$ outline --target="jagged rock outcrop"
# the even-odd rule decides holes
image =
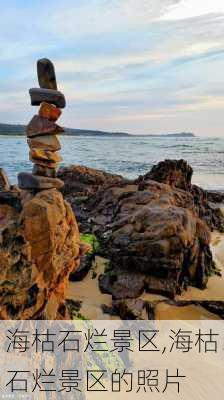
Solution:
[[[209,247],[210,241],[210,229],[218,225],[223,219],[215,220],[215,214],[208,204],[207,193],[201,189],[191,185],[192,168],[183,160],[167,160],[152,168],[152,171],[134,181],[126,181],[119,176],[119,181],[105,182],[102,187],[95,185],[93,192],[89,177],[94,181],[94,176],[99,174],[92,169],[89,175],[89,169],[79,169],[79,175],[74,179],[73,175],[61,169],[59,177],[63,180],[63,172],[66,177],[65,185],[68,198],[77,195],[79,182],[83,183],[80,192],[85,190],[86,198],[85,202],[80,201],[81,205],[85,210],[85,216],[89,223],[88,228],[101,239],[101,252],[110,259],[109,269],[106,274],[102,275],[99,282],[101,290],[107,293],[111,293],[114,299],[137,298],[144,290],[154,293],[162,294],[172,298],[190,285],[194,285],[200,288],[204,288],[213,269],[212,255]],[[73,170],[70,166],[69,171]]]
[[[181,159],[179,160],[168,160],[162,161],[152,167],[152,168],[148,173],[144,175],[139,177],[136,181],[136,183],[143,183],[148,180],[154,180],[158,182],[167,184],[173,187],[175,187],[186,191],[191,189],[191,180],[193,173],[193,169],[185,160]]]
[[[1,273],[0,288],[0,319],[54,319],[69,318],[64,302],[66,286],[70,272],[78,268],[80,257],[83,250],[75,217],[69,204],[63,200],[62,195],[55,189],[41,191],[36,194],[24,193],[0,193],[0,269]]]
[[[159,162],[158,164],[152,167],[151,171],[144,175],[139,177],[136,181],[139,185],[140,188],[144,189],[145,185],[147,186],[147,180],[153,180],[170,185],[172,187],[184,190],[191,193],[193,197],[194,205],[199,217],[204,220],[211,230],[216,229],[224,233],[224,217],[218,204],[224,201],[223,193],[211,192],[204,190],[196,185],[191,185],[191,179],[193,174],[193,170],[189,164],[185,160],[181,159],[182,160],[167,160]]]
[[[206,286],[207,280],[213,266],[211,253],[209,248],[210,238],[210,232],[206,223],[199,218],[195,209],[191,194],[154,181],[148,181],[144,190],[139,190],[138,185],[133,192],[133,187],[129,190],[125,186],[119,193],[111,188],[104,197],[98,193],[98,204],[96,200],[94,207],[97,213],[105,209],[105,205],[109,203],[109,192],[111,196],[112,213],[111,221],[104,230],[105,246],[109,249],[110,263],[109,283],[107,280],[107,287],[114,298],[137,297],[145,290],[166,295],[172,297],[179,293],[189,284],[202,288]],[[101,289],[107,278],[105,274],[100,283]],[[115,201],[116,195],[116,207],[114,207]]]

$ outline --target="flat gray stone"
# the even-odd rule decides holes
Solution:
[[[59,91],[50,89],[40,88],[30,88],[29,92],[31,99],[31,105],[37,106],[44,102],[44,101],[48,103],[53,104],[58,107],[61,108],[65,108],[66,104],[65,98],[63,94]]]
[[[57,90],[57,85],[55,71],[53,63],[48,59],[44,58],[37,61],[37,70],[38,80],[40,87],[41,88]]]
[[[62,188],[64,184],[60,179],[34,175],[29,173],[19,173],[18,176],[18,184],[20,189],[27,190],[42,190],[55,188],[58,189]]]

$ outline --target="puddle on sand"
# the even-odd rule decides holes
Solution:
[[[84,279],[79,282],[70,282],[68,291],[67,298],[82,302],[80,313],[89,319],[96,319],[100,320],[105,319],[118,319],[118,317],[112,316],[103,313],[101,306],[103,304],[111,306],[112,300],[111,296],[100,292],[98,284],[98,276],[104,271],[106,259],[96,256],[93,266]],[[190,286],[187,291],[180,296],[176,296],[176,300],[181,301],[187,301],[196,300],[200,301],[207,300],[224,300],[224,234],[217,232],[212,232],[212,238],[211,249],[217,266],[220,270],[222,274],[222,277],[216,276],[210,277],[206,290],[201,290]],[[202,306],[193,305],[177,306],[161,302],[162,300],[167,301],[166,297],[154,294],[144,293],[140,298],[146,301],[158,303],[155,310],[155,317],[160,320],[169,319],[195,320],[204,319],[220,319],[218,316],[206,310]],[[96,274],[96,277],[92,280],[93,270]]]

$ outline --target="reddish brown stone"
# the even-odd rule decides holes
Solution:
[[[12,195],[10,204],[0,204],[1,230],[0,263],[1,278],[0,285],[0,319],[26,320],[39,319],[60,319],[69,318],[64,307],[68,278],[72,270],[76,270],[80,262],[80,238],[76,220],[71,208],[56,189],[42,190],[35,194],[31,193],[27,197],[27,191],[22,191],[17,195],[18,199],[22,196],[23,200],[21,209],[14,208],[15,194],[8,192],[8,201]]]
[[[61,114],[61,110],[55,106],[46,102],[42,102],[40,106],[39,113],[40,116],[46,118],[50,120],[55,121],[59,118]]]
[[[35,115],[31,120],[27,127],[26,131],[28,137],[32,137],[42,135],[57,134],[62,132],[65,130],[59,126],[52,121],[51,121],[46,118],[40,117],[39,115]]]

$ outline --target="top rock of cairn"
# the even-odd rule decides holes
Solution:
[[[57,150],[61,148],[60,144],[56,135],[64,130],[54,122],[60,117],[61,113],[60,108],[65,108],[65,99],[63,94],[57,90],[57,85],[54,64],[49,60],[44,58],[37,61],[37,72],[40,88],[36,88],[30,89],[31,105],[41,105],[38,114],[33,117],[26,128],[28,140],[28,144],[30,148],[30,159],[34,164],[33,173],[19,173],[18,178],[19,188],[27,190],[42,190],[54,188],[58,189],[63,186],[63,182],[56,178],[56,170],[59,162],[62,160]]]
[[[43,102],[46,102],[60,108],[64,108],[66,104],[64,95],[59,91],[57,89],[57,84],[54,66],[52,62],[48,58],[44,58],[37,61],[37,70],[38,80],[40,88],[31,88],[29,92],[31,99],[31,105],[39,105]]]
[[[40,88],[50,89],[54,90],[57,90],[57,85],[55,71],[53,63],[48,59],[44,58],[37,61],[37,70],[38,80]]]

